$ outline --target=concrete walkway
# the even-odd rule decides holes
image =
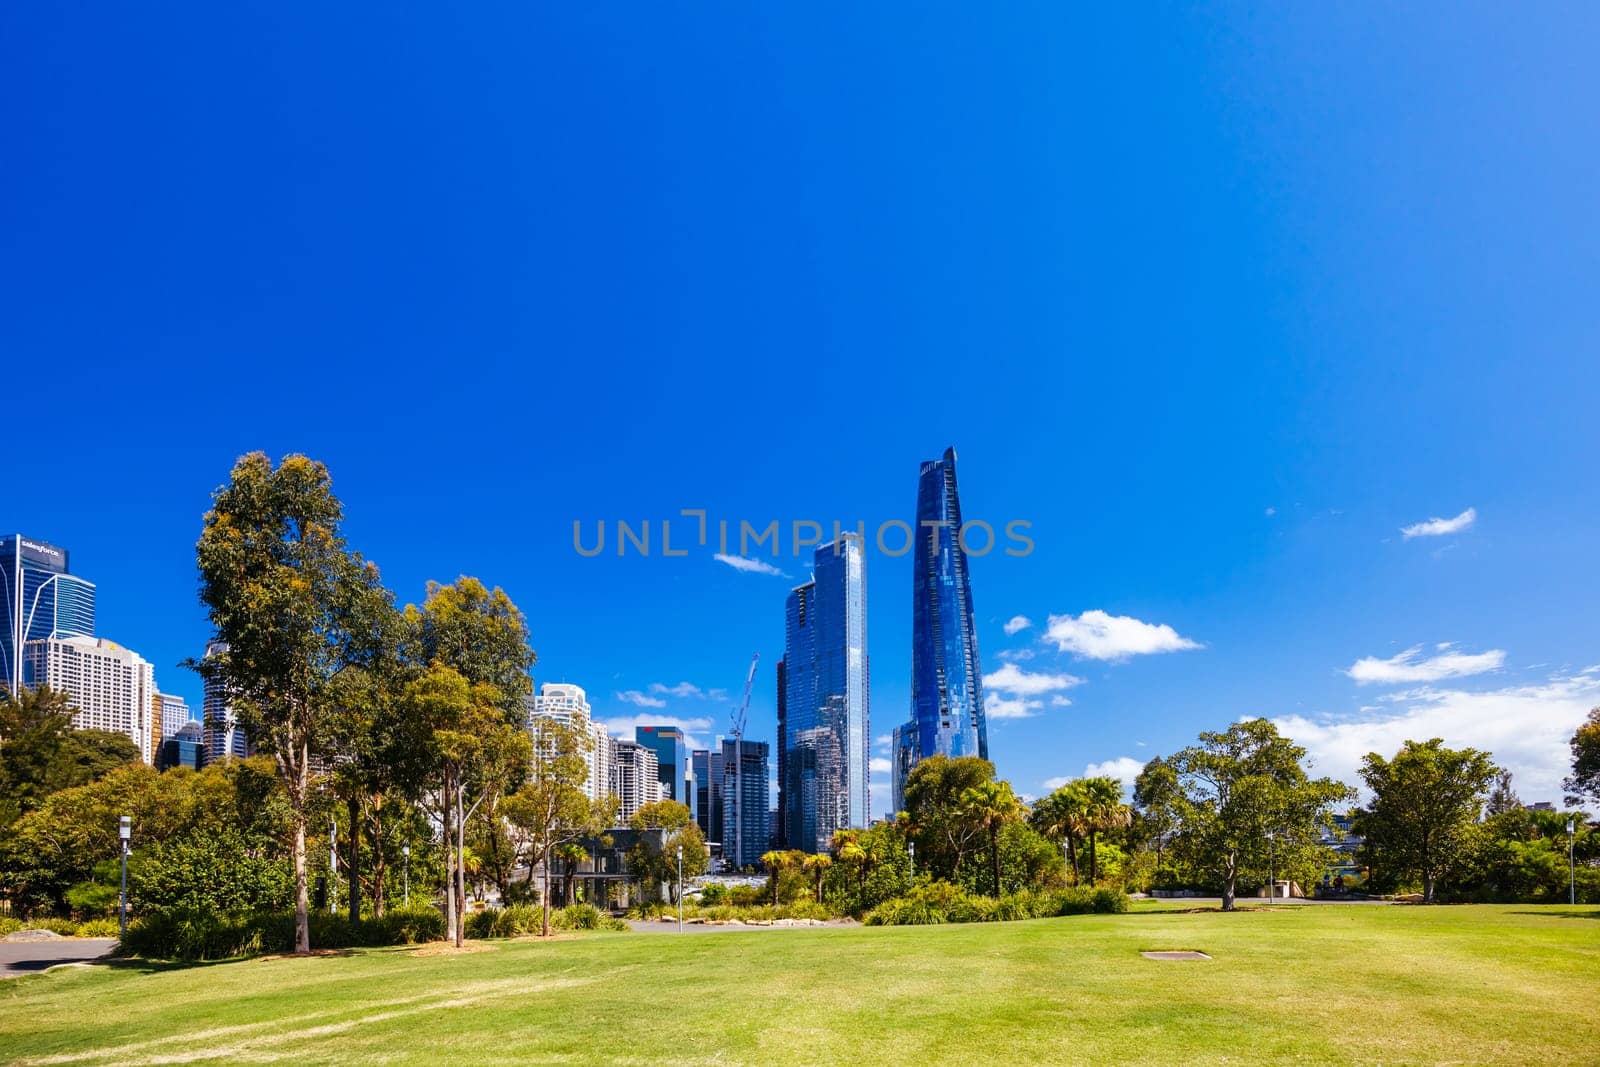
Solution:
[[[0,941],[0,978],[10,978],[42,971],[54,966],[72,963],[87,963],[102,959],[114,948],[117,940],[102,938],[63,938],[37,941]]]

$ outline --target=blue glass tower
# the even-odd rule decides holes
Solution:
[[[656,754],[658,762],[658,778],[662,785],[665,797],[691,806],[685,794],[685,781],[689,773],[688,753],[683,732],[676,726],[636,726],[636,743],[650,747]]]
[[[779,803],[786,846],[811,852],[826,851],[838,829],[865,827],[870,819],[870,673],[866,632],[865,563],[861,540],[857,534],[847,534],[815,550],[813,579],[791,591],[786,604],[785,654],[782,663],[783,736],[780,740]]]
[[[962,519],[956,476],[956,453],[949,447],[941,459],[923,462],[920,473],[913,572],[912,721],[901,728],[896,762],[906,762],[905,775],[919,760],[935,755],[989,757],[980,666],[966,553],[959,542]],[[903,803],[902,774],[896,773],[896,805]]]
[[[69,573],[67,550],[17,535],[0,538],[0,684],[15,692],[32,681],[26,676],[23,649],[27,641],[55,638],[95,636],[95,585]]]

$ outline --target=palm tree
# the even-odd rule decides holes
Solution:
[[[778,905],[779,878],[781,870],[787,866],[788,860],[788,854],[781,850],[771,850],[761,855],[760,863],[768,872],[773,906]]]
[[[1091,885],[1098,881],[1097,853],[1096,848],[1098,834],[1102,831],[1129,826],[1132,811],[1123,799],[1123,789],[1120,781],[1109,777],[1097,777],[1080,780],[1084,799],[1084,823],[1088,833],[1090,856],[1090,869]]]
[[[822,900],[823,881],[827,870],[833,865],[833,859],[826,853],[806,855],[801,864],[805,870],[813,875],[815,887],[815,900],[820,904]]]
[[[987,833],[992,868],[994,895],[997,899],[1002,895],[998,846],[998,833],[1005,823],[1021,820],[1023,807],[1006,781],[991,781],[966,789],[962,794],[961,805],[964,815],[982,828]]]
[[[843,829],[835,832],[832,841],[833,854],[835,859],[856,869],[858,881],[858,895],[864,892],[864,886],[867,869],[871,856],[861,843],[861,831],[853,829]]]
[[[1047,837],[1065,841],[1074,886],[1080,882],[1077,846],[1086,829],[1086,799],[1081,780],[1074,780],[1063,785],[1035,804],[1030,819],[1035,829]]]

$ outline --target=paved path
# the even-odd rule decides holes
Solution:
[[[108,954],[116,944],[116,939],[63,938],[58,940],[34,941],[0,941],[0,978],[9,978],[41,971],[49,967],[67,963],[90,962],[101,958]]]

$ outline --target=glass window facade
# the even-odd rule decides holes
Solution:
[[[13,691],[39,682],[27,676],[27,657],[21,654],[28,641],[95,636],[95,585],[69,573],[67,550],[15,534],[0,539],[0,680]]]
[[[685,793],[684,781],[689,772],[687,761],[688,750],[681,729],[671,726],[637,726],[635,742],[649,747],[656,753],[658,764],[658,778],[662,785],[663,797],[674,800],[692,807]]]
[[[870,820],[870,670],[867,642],[865,560],[859,535],[848,534],[815,550],[813,580],[792,590],[786,604],[785,651],[780,671],[783,682],[779,782],[781,821],[786,846],[814,853],[827,850],[837,829],[865,827]]]
[[[937,754],[949,757],[974,756],[989,758],[981,679],[981,671],[966,553],[959,542],[962,519],[956,476],[956,454],[952,447],[938,460],[923,462],[919,480],[913,573],[912,720],[898,732],[904,735],[896,745],[897,785],[903,745],[907,772],[918,760]],[[903,799],[897,788],[897,805]]]

